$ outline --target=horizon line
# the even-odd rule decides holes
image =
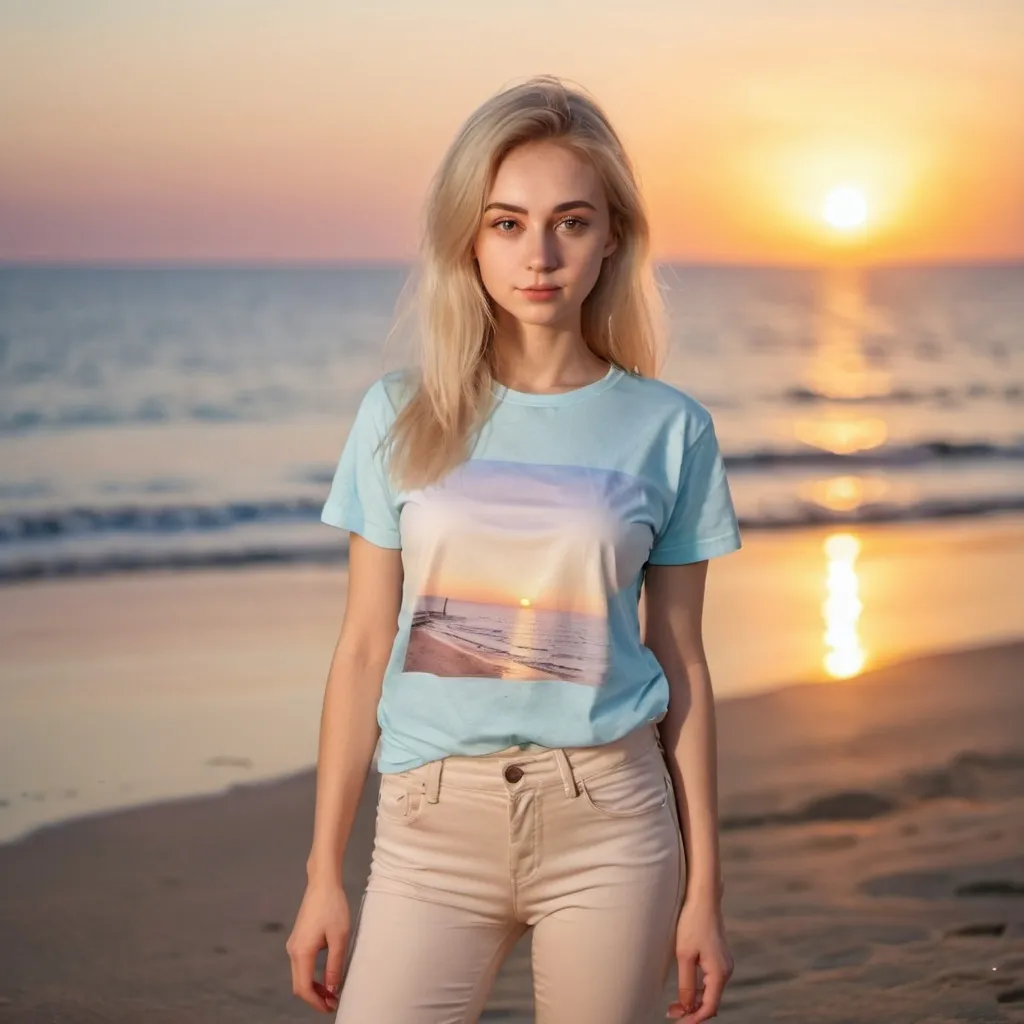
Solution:
[[[416,258],[362,259],[247,259],[213,257],[209,258],[112,258],[17,260],[0,259],[0,272],[7,270],[359,270],[409,270],[417,264]],[[1010,267],[1024,264],[1024,252],[1016,255],[996,256],[875,258],[863,260],[761,260],[709,259],[670,257],[651,260],[654,267],[682,267],[698,269],[865,269],[889,267]]]

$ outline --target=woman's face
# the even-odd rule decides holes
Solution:
[[[538,325],[578,327],[580,307],[598,279],[603,258],[615,250],[616,240],[610,236],[609,212],[602,184],[592,165],[568,149],[551,141],[525,143],[510,152],[502,161],[489,194],[473,248],[484,286],[498,307],[521,322]],[[530,296],[526,289],[550,285],[557,289],[550,297]]]

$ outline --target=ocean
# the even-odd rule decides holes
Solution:
[[[463,601],[446,601],[444,614],[425,614],[422,622],[413,621],[413,635],[420,629],[479,660],[483,676],[510,679],[558,679],[591,684],[602,680],[607,669],[607,620],[602,616],[569,611],[556,611]],[[407,656],[403,671],[444,672],[427,657],[418,665]],[[422,597],[417,602],[417,609],[425,603]]]
[[[0,582],[141,571],[345,560],[345,537],[318,520],[334,466],[361,394],[379,374],[402,363],[402,352],[381,349],[408,269],[402,266],[265,268],[139,267],[52,268],[0,267]],[[657,268],[671,316],[670,357],[663,377],[703,402],[713,413],[743,531],[1017,513],[1024,510],[1024,264],[894,266],[857,270],[662,265]]]

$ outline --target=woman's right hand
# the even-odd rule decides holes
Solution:
[[[324,883],[314,882],[308,884],[290,936],[285,944],[291,963],[293,993],[320,1012],[334,1012],[337,1008],[342,979],[341,973],[350,932],[350,914],[347,898],[341,883],[332,881]],[[323,947],[328,950],[323,983],[314,978],[317,955]]]

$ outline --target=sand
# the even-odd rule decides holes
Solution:
[[[844,683],[799,686],[722,702],[719,708],[725,916],[736,968],[718,1016],[729,1021],[912,1022],[1024,1020],[1024,686],[1024,642],[906,660]],[[309,1020],[312,1012],[291,995],[284,945],[302,890],[313,803],[313,774],[304,772],[283,780],[238,787],[225,795],[191,798],[48,827],[0,849],[0,1021],[265,1022]],[[531,1021],[528,936],[502,969],[483,1020]],[[350,899],[356,901],[369,863],[376,776],[370,775],[346,863]]]
[[[502,678],[501,668],[484,657],[465,650],[431,632],[428,627],[419,627],[411,631],[404,669],[411,672],[424,671],[446,677],[456,677],[461,676],[487,678]]]

